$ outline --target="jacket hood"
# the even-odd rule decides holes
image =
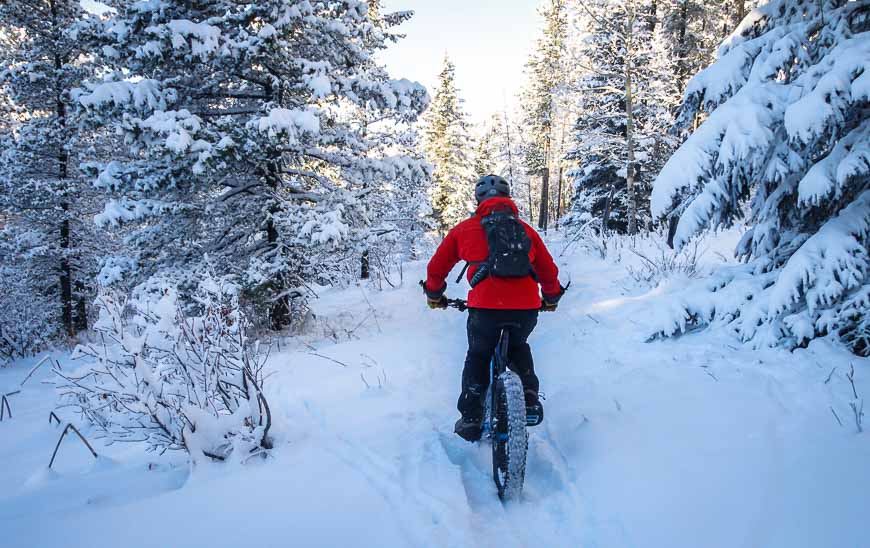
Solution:
[[[493,197],[485,200],[479,204],[475,212],[475,216],[484,216],[488,215],[495,210],[507,207],[511,209],[515,215],[518,215],[518,208],[512,199],[507,197]]]

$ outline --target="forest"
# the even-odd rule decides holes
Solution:
[[[507,179],[521,218],[542,235],[572,287],[560,309],[559,325],[538,338],[546,362],[562,359],[556,345],[596,357],[596,369],[559,380],[563,406],[575,405],[588,386],[634,386],[635,381],[606,369],[608,363],[682,363],[719,385],[732,381],[748,416],[730,435],[759,421],[759,437],[789,443],[788,433],[841,432],[828,446],[857,475],[851,488],[833,478],[815,504],[843,497],[846,509],[867,506],[867,453],[864,422],[862,385],[870,367],[870,0],[539,0],[537,38],[530,48],[520,92],[487,120],[472,120],[456,78],[462,57],[447,46],[434,88],[389,71],[379,55],[400,47],[413,10],[391,11],[379,0],[102,0],[3,0],[0,4],[0,375],[1,409],[59,413],[89,439],[183,457],[158,473],[173,490],[180,465],[294,458],[287,447],[310,440],[339,468],[365,454],[359,468],[400,526],[371,545],[479,545],[460,511],[442,506],[465,493],[473,515],[492,510],[473,486],[482,466],[441,435],[442,419],[408,417],[410,445],[426,446],[426,455],[409,457],[404,446],[377,449],[383,438],[364,415],[390,421],[393,396],[413,407],[415,379],[437,387],[418,401],[449,409],[457,372],[435,381],[435,360],[461,362],[465,344],[458,319],[422,320],[424,300],[416,284],[442,237],[475,211],[474,182],[491,173]],[[645,530],[581,512],[579,449],[548,430],[528,451],[549,469],[529,469],[527,481],[546,545],[636,545]],[[862,545],[860,519],[844,508],[837,518],[814,514],[812,534],[804,538],[781,522],[765,540],[730,537],[726,526],[712,546]],[[14,521],[17,504],[56,494],[27,458],[25,468],[0,477],[0,523]],[[401,510],[407,476],[391,476],[394,455],[456,467],[456,493],[440,494],[439,481],[402,459],[428,491]],[[127,485],[134,499],[104,495],[119,504],[146,505],[150,488],[121,454],[114,455],[93,485]],[[713,430],[730,399],[682,380],[683,370],[650,381],[684,391]],[[556,420],[568,437],[600,410],[601,421],[630,397],[614,393]],[[5,435],[37,440],[21,450],[40,462],[53,443],[16,417]],[[371,435],[317,441],[340,420]],[[760,362],[775,364],[774,381],[736,378]],[[320,538],[321,529],[302,535],[305,546],[352,542],[354,536]],[[231,537],[206,535],[163,545],[224,545]],[[431,530],[426,514],[460,528],[456,536]],[[787,420],[769,406],[768,396],[797,407]],[[299,468],[327,477],[330,465],[304,461]],[[423,374],[401,365],[392,348],[422,365]],[[221,495],[243,492],[247,479],[231,479]],[[453,353],[429,340],[430,330],[447,335]],[[547,490],[560,492],[558,504],[543,514]],[[682,413],[657,400],[665,416],[679,423]],[[42,385],[29,396],[25,384],[36,371]],[[663,533],[649,545],[681,546]],[[313,523],[325,526],[329,497]],[[15,494],[13,480],[38,491]],[[635,397],[656,398],[639,382]],[[354,404],[327,400],[332,389]],[[583,528],[560,530],[574,515]],[[600,495],[603,507],[627,501]],[[80,545],[102,545],[82,533]],[[746,444],[748,453],[775,450]]]

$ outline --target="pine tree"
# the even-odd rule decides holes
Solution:
[[[57,334],[72,336],[87,327],[87,307],[95,292],[91,282],[97,259],[87,248],[96,244],[89,216],[89,186],[78,171],[81,148],[87,145],[88,136],[80,134],[72,116],[69,89],[79,84],[94,68],[87,63],[88,52],[78,39],[76,29],[85,17],[78,0],[10,0],[0,5],[0,88],[6,99],[3,103],[2,153],[0,159],[0,213],[4,218],[0,239],[0,268],[10,284],[2,297],[4,314],[0,331],[19,330],[19,341],[27,338],[13,323],[20,322],[33,326],[33,340],[47,341]],[[34,324],[33,316],[43,320]]]
[[[657,0],[656,4],[659,14],[659,27],[666,37],[664,45],[673,64],[674,83],[681,93],[691,77],[713,61],[717,47],[737,26],[743,19],[746,13],[758,3],[754,0],[719,0],[708,2],[702,2],[694,0]]]
[[[541,187],[540,210],[538,217],[538,227],[546,231],[548,225],[550,205],[550,181],[552,167],[563,159],[560,151],[554,149],[554,131],[558,126],[560,100],[565,90],[565,52],[568,29],[568,13],[565,0],[547,0],[540,6],[540,13],[545,22],[543,31],[526,66],[527,83],[522,95],[523,122],[529,134],[524,156],[525,169],[531,174],[540,176],[542,180]]]
[[[439,232],[443,235],[453,226],[467,217],[473,209],[473,187],[474,179],[468,123],[461,98],[455,82],[455,66],[446,54],[443,67],[438,79],[438,86],[431,104],[424,116],[423,134],[426,157],[433,167],[431,198],[433,212]]]
[[[492,121],[483,128],[481,136],[478,140],[474,153],[473,168],[474,175],[479,177],[489,174],[495,174],[498,170],[497,163],[498,150],[497,152],[498,127],[493,122],[497,123],[497,119]]]
[[[359,253],[372,228],[370,212],[383,181],[393,176],[418,176],[426,172],[406,156],[386,156],[361,120],[410,124],[428,103],[425,89],[406,80],[390,80],[372,55],[396,37],[387,30],[408,15],[380,15],[362,2],[264,0],[253,4],[220,0],[212,2],[121,3],[92,41],[102,50],[111,71],[80,89],[75,98],[94,125],[123,133],[127,156],[92,168],[97,185],[111,197],[97,220],[103,226],[128,229],[126,252],[108,262],[115,271],[123,270],[126,283],[135,284],[157,273],[183,280],[208,256],[219,273],[237,273],[248,297],[267,306],[271,327],[280,328],[291,322],[296,300],[307,281],[332,282],[346,264],[358,264]]]
[[[870,329],[870,149],[870,1],[775,0],[750,12],[734,33],[721,45],[715,62],[690,80],[679,120],[685,127],[704,120],[664,167],[656,181],[653,196],[653,214],[679,216],[674,242],[679,248],[704,228],[727,225],[741,218],[747,207],[750,228],[736,250],[748,264],[723,270],[697,292],[675,307],[676,315],[660,326],[659,334],[668,335],[713,322],[732,326],[742,339],[764,344],[804,345],[817,336],[838,335],[857,352],[867,356]]]
[[[600,229],[635,233],[639,223],[649,219],[648,202],[650,183],[675,143],[669,133],[679,92],[675,85],[664,29],[659,25],[655,5],[642,3],[637,0],[594,0],[582,3],[579,25],[585,32],[578,47],[578,70],[573,90],[578,114],[574,129],[574,143],[566,156],[578,166],[570,172],[575,193],[568,222],[584,224],[601,218]]]

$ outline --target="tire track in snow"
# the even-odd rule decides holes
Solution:
[[[364,479],[392,511],[396,525],[410,546],[467,546],[467,528],[463,526],[464,516],[469,513],[469,507],[461,505],[460,477],[451,478],[443,473],[450,470],[450,462],[440,447],[437,431],[428,419],[411,412],[406,416],[409,427],[403,430],[398,441],[401,450],[391,457],[386,457],[363,444],[335,431],[330,432],[333,443],[324,444],[325,450]]]
[[[499,499],[491,475],[491,469],[484,465],[481,453],[490,454],[490,447],[483,443],[472,444],[460,439],[452,433],[439,432],[439,437],[443,451],[449,459],[460,471],[468,505],[471,510],[468,529],[476,534],[476,541],[467,545],[500,547],[513,546],[539,546],[533,539],[524,538],[528,535],[509,517],[505,507]]]

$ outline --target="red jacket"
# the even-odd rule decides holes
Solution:
[[[558,278],[558,269],[541,238],[534,229],[521,221],[532,243],[529,255],[532,266],[538,278],[538,283],[531,276],[522,278],[505,278],[489,276],[469,291],[468,304],[472,308],[525,310],[541,308],[541,301],[538,288],[539,283],[545,296],[558,296],[561,290]],[[488,245],[486,236],[480,220],[497,208],[507,205],[517,214],[517,207],[510,198],[494,197],[483,201],[478,207],[474,216],[460,223],[450,231],[439,246],[428,265],[425,289],[433,293],[446,289],[446,278],[458,261],[481,262],[488,257]],[[472,264],[468,269],[467,276],[469,282],[478,266]]]

